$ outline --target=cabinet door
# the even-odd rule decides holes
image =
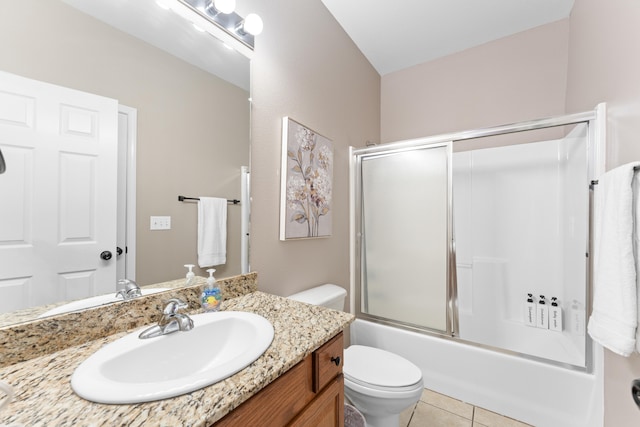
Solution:
[[[344,375],[340,374],[289,424],[289,427],[344,427],[344,383],[343,376]]]
[[[315,396],[312,390],[312,361],[310,355],[302,361],[250,399],[215,423],[215,427],[246,427],[250,426],[271,427],[282,427],[292,420]]]
[[[343,350],[344,345],[343,334],[340,333],[313,353],[314,372],[313,383],[313,391],[317,393],[321,390],[335,377],[342,372]]]

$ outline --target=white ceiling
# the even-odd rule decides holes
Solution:
[[[378,72],[382,75],[409,67],[541,25],[568,17],[575,0],[321,0]],[[98,19],[249,91],[249,64],[247,58],[235,51],[227,49],[223,44],[211,35],[194,31],[190,23],[173,12],[159,8],[154,0],[61,0],[66,3]],[[244,17],[255,0],[238,1],[239,12]]]
[[[574,0],[347,0],[321,0],[378,72],[383,75],[422,63],[538,26],[569,17]]]

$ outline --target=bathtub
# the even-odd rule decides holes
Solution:
[[[463,401],[539,427],[603,427],[603,357],[602,346],[593,346],[593,373],[579,372],[516,356],[498,352],[440,337],[427,335],[379,324],[357,318],[351,326],[350,334],[351,344],[367,345],[391,351],[404,357],[416,364],[423,372],[425,387]]]

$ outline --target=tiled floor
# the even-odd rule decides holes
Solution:
[[[529,425],[500,415],[429,390],[425,389],[419,402],[413,407],[408,409],[402,413],[400,427],[532,427]]]

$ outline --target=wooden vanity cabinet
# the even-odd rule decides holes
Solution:
[[[217,427],[245,427],[249,426],[274,427],[344,427],[344,382],[342,373],[343,357],[343,336],[341,332],[258,393],[213,425]]]

